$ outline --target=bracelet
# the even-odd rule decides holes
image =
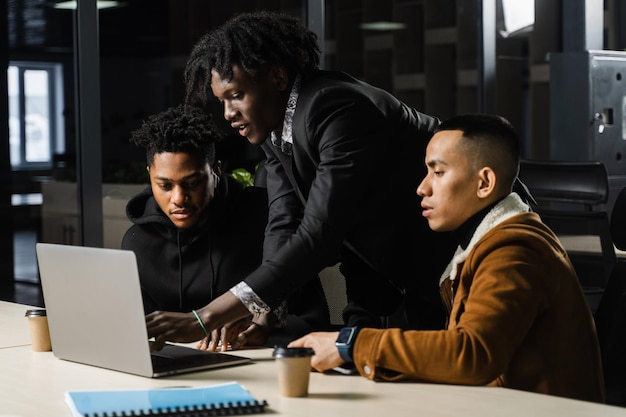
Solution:
[[[206,337],[208,337],[209,336],[205,326],[203,322],[200,318],[196,310],[192,310],[192,312],[196,318],[200,325]]]

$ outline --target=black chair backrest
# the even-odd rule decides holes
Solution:
[[[528,188],[539,206],[554,207],[561,203],[582,205],[585,209],[591,211],[598,209],[606,211],[606,204],[608,200],[609,190],[608,174],[605,165],[599,161],[540,161],[522,160],[520,166],[520,172],[519,177]]]
[[[596,312],[594,316],[601,350],[605,382],[606,400],[608,404],[626,406],[626,271],[626,259],[620,258],[616,264],[608,281]],[[626,187],[620,191],[612,209],[610,218],[611,234],[615,246],[621,250],[626,250]]]
[[[611,226],[611,235],[615,246],[622,251],[626,249],[626,187],[621,190],[616,199],[611,214],[610,222]]]
[[[609,190],[608,174],[605,165],[599,161],[539,161],[523,160],[520,165],[519,179],[525,184],[536,201],[531,207],[539,214],[544,222],[560,237],[573,236],[577,239],[595,235],[599,240],[602,253],[594,253],[592,248],[589,252],[568,252],[592,307],[597,304],[617,260],[613,243],[607,205]]]

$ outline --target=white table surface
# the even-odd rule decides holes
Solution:
[[[267,413],[298,417],[340,416],[379,417],[389,415],[396,417],[413,416],[441,417],[445,416],[518,417],[536,416],[601,417],[626,416],[626,408],[622,408],[500,388],[458,386],[414,383],[377,383],[358,376],[330,375],[311,373],[309,396],[305,398],[284,398],[279,395],[274,361],[271,357],[271,349],[247,350],[237,352],[255,359],[253,364],[158,379],[151,379],[70,362],[58,359],[50,352],[33,352],[28,346],[0,349],[1,370],[0,375],[0,416],[31,417],[71,417],[71,412],[63,400],[64,391],[90,389],[138,389],[180,386],[201,386],[236,381],[245,386],[256,399],[268,401]]]
[[[0,301],[0,348],[30,345],[31,341],[28,326],[28,320],[25,316],[26,310],[38,308],[5,301]]]
[[[33,352],[29,344],[0,348],[0,417],[71,417],[71,413],[64,401],[64,393],[69,390],[110,389],[140,389],[179,386],[202,386],[237,381],[246,387],[256,399],[268,401],[267,413],[296,417],[371,416],[382,417],[389,415],[395,417],[414,416],[441,417],[445,416],[482,417],[525,417],[534,416],[601,417],[626,416],[626,408],[611,406],[501,388],[442,385],[422,383],[376,383],[359,376],[310,373],[309,396],[304,398],[284,398],[279,394],[275,363],[271,355],[272,350],[267,348],[238,351],[233,353],[252,358],[253,364],[155,379],[142,377],[57,359],[52,352]],[[2,332],[22,336],[11,339],[24,342],[26,326],[24,312],[29,306],[0,302],[0,321]]]

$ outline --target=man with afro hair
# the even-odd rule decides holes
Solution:
[[[223,116],[235,131],[265,151],[269,205],[269,218],[265,237],[263,263],[234,288],[198,312],[206,326],[213,329],[247,315],[270,311],[305,284],[309,278],[327,266],[340,262],[340,269],[345,278],[348,304],[342,313],[345,323],[351,326],[386,327],[390,317],[405,316],[407,327],[438,330],[444,326],[444,314],[439,297],[437,279],[454,249],[445,235],[435,235],[418,213],[421,201],[414,191],[426,170],[414,161],[423,157],[427,143],[439,121],[410,107],[389,93],[342,72],[320,70],[317,37],[297,19],[281,13],[256,12],[238,15],[202,37],[193,48],[185,68],[186,103],[208,108],[214,97],[223,105]]]

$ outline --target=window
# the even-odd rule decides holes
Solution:
[[[52,157],[54,153],[62,153],[64,149],[63,133],[64,127],[61,115],[63,106],[62,69],[61,64],[51,63],[17,62],[10,62],[8,70],[10,159],[13,170],[38,169],[44,169],[52,167]]]

